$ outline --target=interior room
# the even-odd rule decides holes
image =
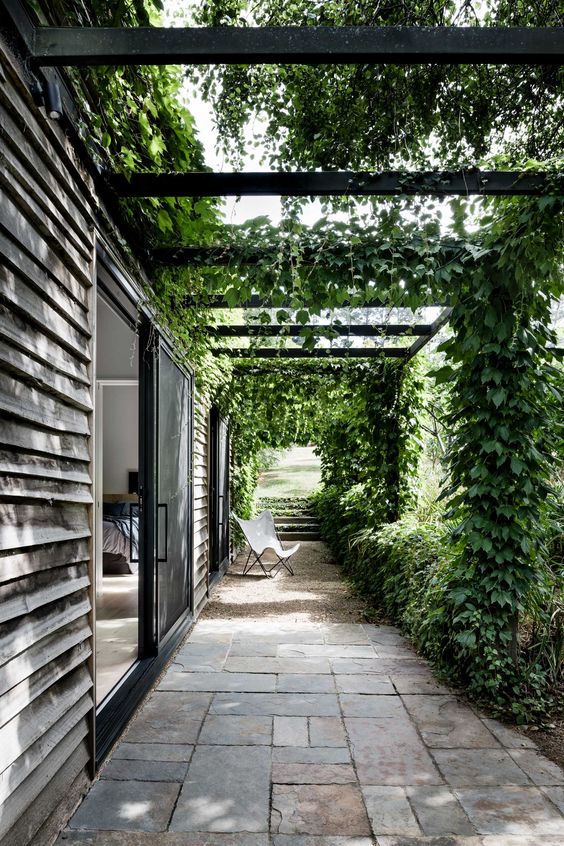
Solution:
[[[138,336],[103,296],[98,295],[97,307],[96,378],[96,530],[95,534],[96,562],[96,697],[98,707],[119,684],[138,658],[139,598],[139,525],[138,502],[139,423]]]

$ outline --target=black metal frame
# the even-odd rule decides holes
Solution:
[[[295,309],[295,305],[286,296],[281,302],[273,303],[272,299],[253,294],[250,298],[234,305],[230,305],[223,295],[215,295],[211,294],[204,300],[197,300],[187,296],[179,305],[184,308],[194,307],[198,308],[223,309],[242,309],[246,310],[253,309]],[[338,308],[357,308],[366,309],[395,307],[388,302],[376,298],[354,303],[354,300],[346,299],[340,304]],[[423,307],[442,307],[446,304],[433,301],[428,303]]]
[[[250,547],[249,556],[248,554],[247,560],[244,566],[242,575],[244,576],[248,575],[252,568],[258,563],[264,574],[267,578],[271,578],[271,570],[267,571],[262,562],[262,556],[264,552],[259,555]],[[249,563],[252,553],[255,557],[255,559],[249,567]]]
[[[244,566],[242,575],[244,576],[248,575],[253,567],[258,563],[264,574],[268,578],[272,578],[279,572],[281,567],[285,567],[290,574],[290,575],[294,576],[295,574],[287,558],[282,557],[276,553],[278,560],[269,570],[266,570],[262,561],[262,557],[266,551],[265,549],[259,556],[250,546],[250,551]],[[252,554],[254,554],[255,560],[248,566]],[[276,568],[276,573],[272,574]]]
[[[179,364],[168,341],[162,334],[158,334],[158,343],[154,344],[154,334],[153,339],[154,348],[152,357],[154,370],[154,458],[153,462],[155,502],[154,507],[154,518],[155,568],[155,635],[156,647],[159,651],[174,637],[179,625],[187,617],[193,620],[194,606],[194,526],[193,513],[194,501],[193,478],[194,456],[194,372]],[[159,411],[158,407],[160,368],[161,355],[163,350],[190,385],[188,449],[188,477],[190,481],[188,489],[187,523],[186,528],[188,539],[188,559],[187,563],[188,575],[187,593],[185,610],[164,634],[161,633],[159,586],[159,564],[168,562],[168,509],[166,509],[166,543],[167,553],[161,557],[158,553],[158,509],[163,506],[158,504],[159,430]]]
[[[230,503],[224,501],[225,495],[220,493],[218,483],[220,463],[222,461],[220,432],[222,421],[226,427],[227,462],[224,470],[227,476],[227,490],[229,495],[230,479],[229,454],[230,450],[228,423],[221,416],[218,409],[215,405],[210,409],[209,422],[209,523],[210,532],[209,555],[209,576],[223,572],[229,560],[230,534]],[[227,554],[222,558],[220,554],[221,542],[220,527],[226,529],[227,539]]]
[[[335,325],[313,324],[302,325],[298,324],[249,324],[245,325],[221,324],[217,326],[209,326],[205,329],[210,335],[220,338],[269,337],[293,337],[311,333],[321,336],[326,332],[331,332],[342,337],[365,337],[414,336],[427,336],[431,334],[432,324],[405,324]]]
[[[406,359],[409,355],[409,348],[376,347],[364,348],[333,348],[317,347],[312,350],[297,348],[224,348],[215,348],[210,351],[216,356],[224,355],[230,358],[258,359],[277,359],[285,358],[290,359],[333,358],[376,358],[380,357]]]
[[[319,26],[291,27],[223,27],[177,28],[145,27],[134,28],[38,27],[33,38],[32,61],[38,66],[58,66],[133,65],[282,63],[317,64],[364,64],[368,63],[419,64],[560,64],[564,50],[564,28],[502,27]]]
[[[279,245],[258,249],[252,253],[237,246],[221,245],[208,247],[204,246],[182,246],[154,249],[150,257],[157,262],[171,266],[183,266],[189,264],[199,264],[213,266],[226,266],[234,263],[240,266],[253,266],[261,262],[280,264],[278,255]],[[300,261],[302,265],[317,265],[324,266],[325,260],[335,256],[350,256],[351,244],[343,243],[336,245],[325,245],[321,254],[314,246],[302,245],[300,251]],[[464,244],[453,241],[443,241],[440,246],[445,261],[458,257]],[[378,255],[388,257],[392,255],[392,248],[381,247]],[[221,307],[221,297],[210,296],[209,301]],[[414,239],[410,242],[416,250],[423,243],[422,239]],[[380,247],[377,243],[368,240],[363,246]],[[373,305],[378,305],[378,300],[372,300]],[[409,246],[405,241],[403,247]]]
[[[564,187],[564,176],[557,173],[534,173],[526,171],[489,171],[469,170],[450,172],[445,171],[423,172],[361,172],[337,171],[311,172],[249,172],[223,173],[201,172],[173,173],[136,173],[129,175],[114,174],[109,177],[111,186],[120,197],[204,197],[237,196],[399,196],[404,195],[455,196],[535,196],[562,191]]]

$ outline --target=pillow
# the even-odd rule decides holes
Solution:
[[[129,516],[129,503],[121,501],[115,502],[107,502],[103,501],[103,515],[112,517]]]

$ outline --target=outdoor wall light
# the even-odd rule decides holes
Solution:
[[[30,90],[35,104],[40,107],[45,107],[48,117],[54,120],[59,120],[62,116],[63,112],[63,108],[60,88],[57,82],[49,81],[42,83],[36,79],[30,84]]]
[[[62,117],[63,109],[60,88],[57,82],[47,81],[44,86],[44,100],[47,113],[50,118],[54,120],[58,120]]]

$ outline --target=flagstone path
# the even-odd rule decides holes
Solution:
[[[244,597],[260,596],[261,577],[239,579],[242,607],[228,616],[213,615],[214,602],[205,618],[198,622],[59,839],[61,846],[375,846],[564,846],[564,772],[538,752],[531,738],[482,716],[453,692],[435,682],[431,671],[394,627],[325,621],[301,608],[284,611],[283,592],[291,590],[291,577],[280,573],[268,588],[279,585],[281,605],[260,616],[244,616]],[[311,544],[310,557],[324,553],[320,544]],[[236,608],[236,593],[230,587],[226,600]]]

